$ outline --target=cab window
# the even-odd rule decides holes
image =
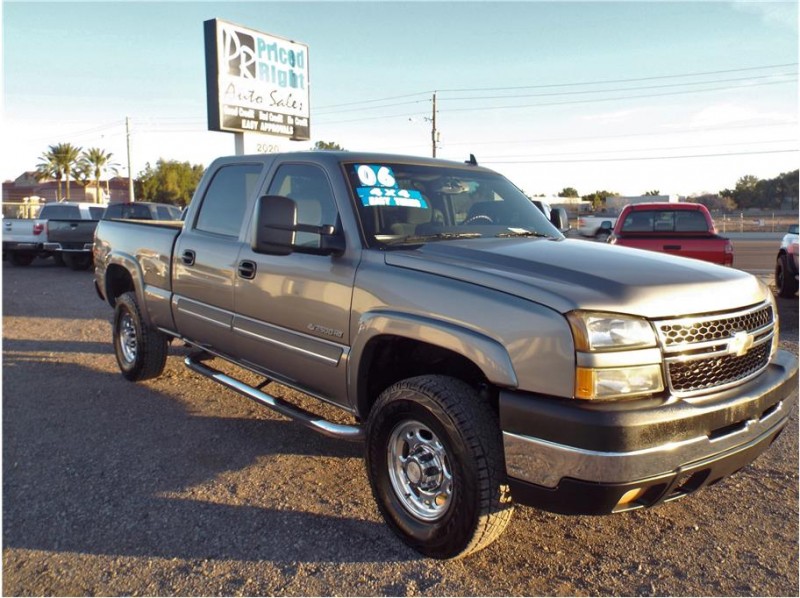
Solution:
[[[261,164],[234,164],[221,167],[215,174],[203,198],[195,223],[195,230],[231,237],[238,237],[245,215],[248,198],[252,196],[262,168]]]

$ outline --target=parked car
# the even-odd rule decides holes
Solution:
[[[624,208],[616,222],[609,243],[616,245],[666,253],[683,257],[692,258],[727,266],[733,265],[733,246],[728,238],[718,235],[710,213],[704,205],[693,203],[644,203],[629,205]]]
[[[122,202],[110,204],[106,210],[103,219],[128,219],[172,221],[181,219],[181,208],[171,204],[144,202]]]
[[[95,238],[95,287],[114,312],[110,346],[123,376],[133,382],[161,376],[172,338],[196,348],[183,362],[193,371],[315,431],[344,440],[364,441],[366,470],[378,509],[395,534],[417,550],[434,558],[457,558],[490,545],[510,522],[514,501],[566,514],[608,514],[659,505],[713,485],[740,470],[765,451],[787,425],[797,397],[797,358],[778,346],[778,313],[772,291],[755,277],[738,270],[625,248],[566,239],[518,188],[499,173],[473,164],[395,155],[328,151],[217,158],[206,170],[182,222],[102,220]],[[341,409],[345,419],[326,419],[263,389],[273,379]],[[218,358],[266,378],[246,384],[233,367],[216,368]]]
[[[778,293],[782,297],[791,297],[798,292],[798,224],[790,225],[788,232],[783,237],[777,257],[775,269],[775,283]]]

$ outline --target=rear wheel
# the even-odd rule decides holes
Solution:
[[[92,263],[92,255],[84,253],[64,253],[62,256],[64,263],[71,269],[75,271],[88,270]]]
[[[778,293],[780,297],[789,298],[793,297],[798,290],[798,282],[792,273],[789,263],[789,257],[785,254],[781,254],[777,259],[775,271],[775,282]]]
[[[35,254],[22,252],[13,252],[10,257],[12,263],[16,266],[28,266],[32,263],[35,258]]]
[[[117,298],[115,307],[112,336],[115,353],[119,367],[124,377],[132,381],[139,381],[157,377],[162,373],[165,366],[168,349],[168,339],[164,334],[145,325],[134,292],[127,292]]]
[[[421,376],[396,383],[381,394],[371,413],[367,428],[366,464],[373,493],[383,517],[391,528],[402,540],[421,553],[434,558],[459,558],[482,549],[498,538],[510,520],[513,509],[505,475],[502,441],[498,420],[490,405],[481,399],[470,386],[459,380],[443,376]]]

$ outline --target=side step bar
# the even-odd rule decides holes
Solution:
[[[215,369],[196,361],[191,357],[186,357],[184,363],[190,369],[226,387],[239,393],[263,406],[271,409],[288,418],[298,422],[324,435],[339,439],[354,441],[360,441],[364,439],[364,431],[361,426],[336,424],[323,419],[313,414],[254,388]]]

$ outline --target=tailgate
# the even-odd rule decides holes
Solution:
[[[617,237],[616,245],[661,252],[705,261],[723,265],[726,261],[726,247],[728,243],[727,239],[716,235],[692,236],[657,236],[639,237],[631,235]]]
[[[94,239],[94,233],[98,223],[98,220],[47,220],[48,236],[48,244],[56,243],[61,245],[61,248],[65,250],[80,250],[89,249]]]

